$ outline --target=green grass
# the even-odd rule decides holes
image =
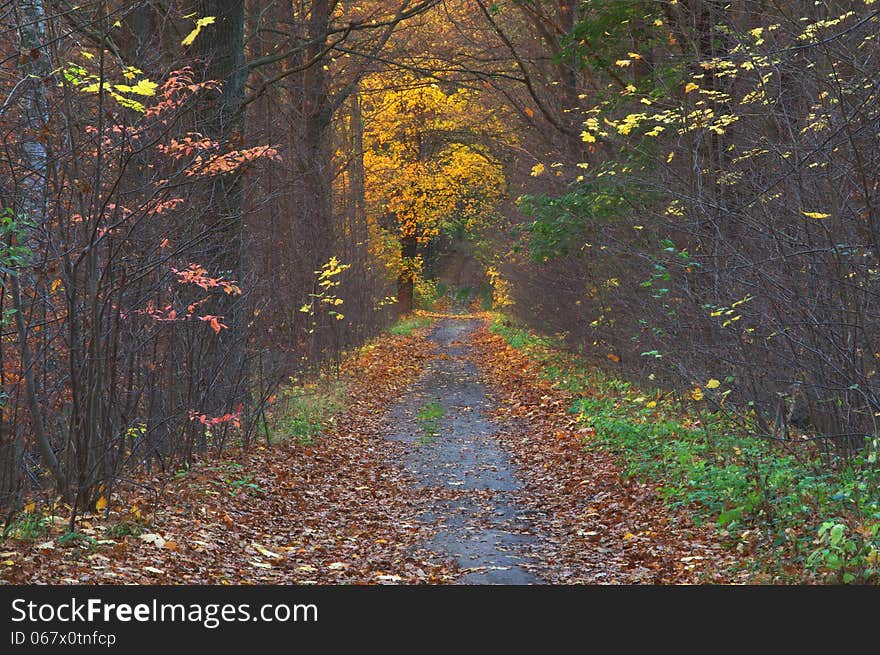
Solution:
[[[480,300],[480,308],[484,311],[488,311],[492,309],[493,305],[493,291],[491,286],[484,284],[479,287],[477,294]]]
[[[429,325],[433,322],[432,318],[426,316],[410,315],[402,318],[394,325],[388,329],[391,334],[401,336],[408,336],[415,330]]]
[[[336,416],[345,409],[345,386],[341,381],[333,379],[323,379],[317,383],[290,386],[282,393],[278,403],[280,417],[276,422],[275,433],[287,438],[294,438],[302,445],[311,444],[316,436],[330,427]]]
[[[625,475],[657,484],[665,503],[674,508],[685,508],[697,523],[713,522],[725,544],[748,556],[754,571],[769,574],[773,580],[788,582],[803,580],[815,575],[834,582],[880,582],[880,473],[876,461],[876,447],[845,461],[825,461],[805,447],[787,451],[772,442],[752,436],[719,413],[709,412],[698,402],[681,402],[661,390],[645,390],[582,363],[547,337],[539,337],[500,318],[492,323],[491,330],[542,363],[543,376],[557,386],[581,395],[569,409],[581,426],[596,430],[584,447],[599,448],[613,454],[622,466]]]
[[[419,445],[427,445],[431,443],[439,433],[442,418],[445,414],[445,409],[438,401],[431,401],[421,406],[416,415],[416,422],[419,427],[420,433],[418,441]]]
[[[456,303],[462,304],[466,303],[470,300],[473,293],[473,288],[470,286],[464,286],[455,291],[454,295],[454,299]]]
[[[311,444],[317,436],[332,426],[336,416],[345,410],[347,394],[344,383],[332,374],[325,371],[311,376],[306,376],[307,382],[291,378],[291,384],[278,393],[278,399],[272,408],[271,417],[267,422],[271,428],[271,435],[283,438],[294,439],[302,446]],[[431,317],[412,314],[403,318],[388,330],[393,335],[409,335],[415,330],[429,325],[434,321]],[[245,485],[247,491],[252,488]]]
[[[78,546],[93,549],[98,545],[96,540],[92,537],[83,533],[76,531],[68,531],[57,539],[58,545],[65,547],[74,547]]]
[[[111,538],[123,538],[126,536],[138,536],[143,533],[145,529],[143,525],[136,521],[126,520],[121,520],[109,526],[106,531],[106,535]]]
[[[235,480],[227,481],[232,490],[233,495],[238,492],[245,492],[254,495],[261,496],[267,494],[266,490],[253,481],[253,475],[247,475],[243,477]]]
[[[36,540],[42,538],[48,533],[50,525],[50,519],[42,515],[31,512],[26,512],[17,516],[14,521],[7,525],[3,531],[2,536],[3,539],[9,538],[25,540]]]

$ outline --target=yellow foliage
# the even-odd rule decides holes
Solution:
[[[506,280],[502,278],[500,273],[493,265],[487,269],[486,273],[493,291],[493,307],[498,308],[514,305],[514,302],[510,290],[510,285]]]
[[[382,232],[393,236],[395,241],[412,237],[423,247],[437,237],[446,226],[457,225],[470,232],[492,215],[494,206],[505,193],[505,183],[501,167],[479,143],[477,136],[484,130],[501,130],[500,124],[475,105],[478,97],[467,88],[448,92],[438,85],[398,75],[390,79],[378,74],[364,80],[364,159],[368,221],[377,235]],[[393,254],[394,247],[386,241],[375,252],[395,274],[412,272],[413,266]]]
[[[197,19],[195,28],[181,41],[181,45],[188,46],[192,44],[201,31],[203,27],[215,23],[215,17],[211,16],[207,16],[202,18]]]

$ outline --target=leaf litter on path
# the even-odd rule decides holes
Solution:
[[[152,497],[133,493],[108,499],[109,518],[93,515],[80,522],[78,529],[85,538],[65,541],[66,518],[50,517],[46,533],[34,541],[5,540],[0,580],[7,583],[104,584],[392,584],[450,583],[467,574],[478,580],[510,569],[508,561],[459,567],[446,552],[426,548],[448,522],[463,514],[474,518],[464,530],[477,536],[501,516],[506,532],[530,537],[515,545],[518,566],[551,584],[736,582],[727,571],[734,562],[708,527],[696,528],[684,513],[664,507],[655,487],[622,477],[610,454],[584,447],[590,431],[575,427],[566,411],[574,397],[541,379],[538,365],[482,325],[438,354],[423,333],[386,338],[345,361],[343,375],[349,391],[346,411],[336,419],[332,430],[305,447],[292,440],[197,462],[181,477],[141,475],[140,488],[163,489],[159,513],[141,521],[141,508],[151,507]],[[471,360],[489,393],[491,422],[500,429],[490,436],[507,454],[521,484],[500,498],[495,489],[468,489],[459,475],[446,486],[421,485],[400,463],[406,458],[406,445],[387,439],[385,414],[390,406],[412,388],[430,360]],[[230,478],[246,475],[261,493],[246,493],[230,485]],[[499,464],[474,461],[472,476],[498,471]],[[465,401],[454,407],[461,417],[479,412]],[[135,517],[134,530],[117,531]],[[470,375],[454,384],[473,384]]]
[[[526,483],[516,497],[530,510],[530,517],[542,539],[531,554],[542,563],[541,575],[553,583],[612,583],[687,584],[706,582],[722,583],[740,581],[729,571],[736,563],[734,557],[722,547],[710,526],[695,527],[685,512],[677,512],[664,505],[654,486],[623,477],[610,454],[584,444],[591,430],[575,427],[567,411],[575,397],[569,392],[555,388],[540,376],[540,366],[526,355],[508,345],[501,336],[492,334],[484,323],[472,336],[472,356],[497,404],[494,416],[507,427],[499,435]]]
[[[145,528],[104,541],[79,541],[67,547],[48,547],[50,535],[34,542],[7,540],[7,564],[0,573],[5,583],[157,584],[407,584],[443,582],[451,578],[451,566],[419,546],[430,538],[430,527],[416,520],[426,505],[391,455],[393,448],[383,437],[380,420],[388,404],[413,382],[433,353],[423,336],[390,336],[346,361],[342,374],[349,390],[347,411],[337,418],[332,431],[304,447],[292,439],[194,463],[187,475],[176,477],[143,476],[142,483],[164,489],[159,511]],[[129,507],[150,507],[151,498],[132,496],[110,498],[110,518],[89,517],[89,529],[99,539],[130,516]],[[230,480],[247,476],[263,493],[246,493],[230,485]],[[63,521],[52,530],[63,534]]]

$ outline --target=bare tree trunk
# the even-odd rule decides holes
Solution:
[[[215,16],[215,20],[195,41],[199,53],[205,60],[204,78],[222,82],[222,93],[203,102],[198,109],[197,127],[204,135],[221,144],[240,141],[244,125],[243,106],[247,73],[244,57],[244,0],[200,0],[197,5],[200,16]],[[203,375],[199,401],[203,406],[229,412],[247,398],[246,352],[246,321],[240,297],[224,294],[217,298],[213,311],[222,317],[229,328],[212,337],[202,367]],[[217,176],[205,183],[203,220],[212,234],[208,247],[208,264],[214,274],[241,281],[243,276],[242,181],[239,172]]]
[[[15,214],[42,228],[47,220],[47,177],[48,147],[36,137],[40,130],[48,124],[49,117],[44,82],[51,74],[51,64],[46,50],[47,32],[45,9],[41,0],[20,0],[15,7],[18,29],[20,58],[19,69],[24,79],[18,101],[20,116],[19,150],[22,161],[27,170],[19,185],[15,201]],[[11,277],[11,291],[22,364],[25,376],[27,396],[36,440],[44,463],[51,472],[60,493],[66,497],[69,490],[66,476],[54,451],[46,430],[34,372],[34,362],[29,343],[29,331],[24,318],[24,310],[19,276],[25,272],[21,270]]]
[[[332,219],[332,151],[330,142],[332,111],[329,98],[328,76],[321,62],[315,62],[293,76],[291,100],[299,105],[299,115],[291,124],[291,143],[294,160],[292,189],[294,196],[292,221],[294,238],[299,241],[304,237],[310,238],[310,247],[305,249],[307,256],[303,264],[308,275],[329,257],[333,232]],[[308,15],[305,21],[303,39],[312,44],[302,49],[293,65],[302,66],[317,59],[323,49],[332,9],[336,4],[334,0],[312,0]],[[300,244],[292,243],[292,247],[296,250]]]
[[[397,285],[398,289],[397,293],[398,309],[400,315],[404,315],[412,312],[414,304],[414,273],[406,263],[411,261],[416,257],[418,248],[417,240],[415,235],[401,237],[401,255],[404,261],[403,269],[399,275]]]

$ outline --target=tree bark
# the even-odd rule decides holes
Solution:
[[[19,192],[15,199],[15,214],[38,226],[44,226],[47,219],[47,191],[46,180],[48,156],[48,147],[35,136],[49,122],[48,107],[43,83],[51,74],[51,63],[46,51],[47,33],[45,9],[41,0],[20,0],[15,7],[18,26],[20,60],[19,69],[25,81],[17,101],[20,114],[19,150],[26,172],[19,184]],[[29,342],[29,329],[25,322],[20,279],[25,271],[21,270],[11,276],[11,291],[22,366],[25,376],[26,390],[34,433],[43,462],[53,475],[58,492],[66,497],[69,491],[67,477],[55,453],[46,429],[34,372],[34,363]]]
[[[197,109],[197,130],[217,143],[240,145],[244,123],[243,106],[247,73],[244,55],[244,0],[201,0],[195,4],[200,16],[215,16],[215,22],[207,26],[195,41],[197,52],[205,61],[204,78],[222,82],[222,93],[206,98]],[[212,312],[222,316],[228,328],[215,335],[211,334],[212,343],[202,367],[203,381],[200,399],[204,407],[231,412],[247,396],[246,353],[246,322],[240,297],[223,294],[216,299]],[[200,200],[205,203],[202,221],[212,234],[208,247],[207,264],[212,274],[234,279],[241,283],[243,274],[242,181],[239,171],[214,177],[205,183]]]
[[[414,289],[414,275],[410,267],[407,263],[417,256],[417,238],[413,235],[401,237],[401,255],[404,261],[404,265],[398,278],[397,290],[398,310],[400,315],[405,315],[413,311]]]
[[[294,161],[292,234],[297,241],[305,237],[309,239],[310,247],[298,254],[305,257],[303,264],[309,274],[329,258],[333,231],[332,220],[332,199],[330,130],[333,110],[330,105],[328,75],[320,61],[293,75],[291,101],[298,104],[299,116],[291,124],[291,142]],[[294,61],[294,66],[302,66],[316,58],[325,47],[326,35],[335,0],[313,0],[303,25],[302,41],[312,44],[303,48]]]

